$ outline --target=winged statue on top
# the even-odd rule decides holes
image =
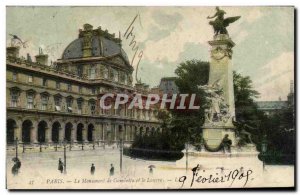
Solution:
[[[226,28],[227,27],[232,23],[238,20],[241,16],[230,17],[224,18],[224,15],[227,13],[223,10],[222,10],[218,7],[216,7],[216,12],[212,17],[208,16],[207,19],[211,19],[215,18],[215,20],[209,22],[209,24],[213,26],[214,31],[215,35],[222,34],[228,34],[228,32]]]

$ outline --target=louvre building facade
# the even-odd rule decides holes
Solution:
[[[126,53],[123,51],[120,39],[100,28],[94,29],[90,24],[85,24],[83,29],[79,29],[79,37],[69,44],[64,51],[61,58],[48,66],[48,56],[40,49],[39,54],[35,56],[36,62],[32,62],[31,58],[19,57],[19,47],[12,44],[7,49],[7,80],[6,89],[7,111],[7,144],[14,143],[17,137],[20,142],[30,144],[43,143],[47,144],[60,143],[65,140],[72,143],[85,142],[101,142],[109,144],[117,143],[121,135],[126,144],[132,142],[135,136],[142,133],[153,133],[160,130],[160,122],[156,119],[157,111],[153,108],[149,110],[127,109],[128,104],[115,110],[111,100],[112,109],[104,110],[100,108],[99,103],[101,96],[107,93],[125,93],[131,95],[138,93],[145,95],[150,92],[148,86],[140,83],[133,87],[132,80],[133,67],[129,63]]]

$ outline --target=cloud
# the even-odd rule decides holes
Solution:
[[[170,14],[166,14],[160,11],[154,11],[152,14],[152,19],[153,17],[154,24],[151,25],[150,30],[151,28],[151,33],[149,33],[147,40],[150,40],[157,41],[166,37],[173,31],[175,30],[178,24],[183,18],[183,17],[181,14],[177,13]]]
[[[250,23],[245,22],[241,24],[242,31],[240,32],[246,31],[247,35],[242,39],[239,42],[233,49],[233,58],[236,71],[242,72],[252,77],[252,79],[256,79],[257,69],[264,65],[279,55],[284,52],[292,52],[294,49],[294,39],[293,16],[293,11],[289,9],[285,9],[273,8],[268,7],[264,9],[265,15],[250,24]]]
[[[189,60],[194,59],[205,61],[208,61],[209,59],[209,47],[200,43],[198,43],[187,42],[184,46],[183,52],[180,53],[178,58],[177,62],[181,62]]]
[[[174,70],[176,69],[177,64],[173,62],[169,62],[169,61],[165,59],[161,60],[157,60],[153,62],[152,59],[150,62],[148,59],[144,59],[142,63],[140,64],[138,72],[138,79],[142,78],[141,79],[143,83],[144,82],[148,84],[150,84],[151,87],[156,86],[159,84],[160,80],[162,77],[175,76]]]
[[[276,100],[280,95],[282,99],[285,99],[289,92],[290,81],[294,79],[294,52],[284,52],[277,57],[273,59],[263,66],[257,70],[258,78],[253,82],[254,86],[260,93],[260,99],[265,100]]]

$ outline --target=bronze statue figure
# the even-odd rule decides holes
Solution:
[[[224,15],[227,13],[223,10],[219,9],[219,7],[216,7],[216,12],[214,16],[210,16],[206,17],[209,19],[217,18],[213,21],[210,21],[209,24],[213,26],[214,31],[215,35],[222,34],[228,34],[226,27],[228,27],[230,23],[232,23],[238,20],[241,16],[229,17],[224,19]]]

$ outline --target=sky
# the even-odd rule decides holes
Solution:
[[[174,70],[182,62],[193,59],[208,61],[210,57],[209,53],[210,47],[208,43],[213,37],[213,29],[208,23],[207,17],[215,13],[215,7],[30,7],[7,7],[6,27],[7,45],[11,44],[9,34],[15,34],[28,43],[27,47],[21,49],[21,55],[26,56],[27,52],[33,57],[38,54],[38,48],[41,47],[49,56],[50,60],[55,61],[60,58],[67,45],[78,37],[78,30],[83,28],[83,24],[88,23],[97,28],[107,29],[110,33],[121,34],[123,41],[122,46],[131,62],[134,54],[130,45],[131,38],[127,39],[123,36],[134,18],[139,15],[133,24],[134,28],[133,33],[139,49],[143,54],[138,71],[138,78],[153,87],[158,85],[162,77],[175,76]],[[259,100],[278,100],[280,96],[284,101],[290,90],[290,81],[294,79],[294,7],[220,7],[228,13],[224,17],[241,16],[241,18],[227,28],[231,39],[237,44],[233,49],[233,65],[235,70],[245,76],[250,76],[253,82],[253,86],[260,94]],[[136,57],[133,66],[136,70]]]

